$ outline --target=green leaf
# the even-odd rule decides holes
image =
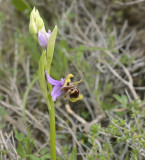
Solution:
[[[28,3],[24,0],[12,0],[12,4],[15,6],[18,11],[23,12],[27,10],[28,10],[29,14],[31,12],[31,8]]]
[[[39,64],[39,68],[38,73],[40,86],[45,97],[46,97],[47,93],[47,86],[45,78],[45,70],[46,58],[46,54],[47,53],[43,52],[40,58]]]
[[[49,75],[50,73],[50,69],[53,58],[54,49],[55,45],[55,43],[57,32],[57,26],[55,26],[54,30],[53,30],[51,35],[48,41],[47,49],[46,58],[46,68],[45,68],[47,71]],[[48,96],[49,100],[46,99],[47,103],[50,102],[51,102],[51,98],[50,93],[52,89],[52,87],[48,82],[48,84],[49,94],[48,92],[49,98]]]
[[[49,98],[51,97],[48,97],[48,96],[52,89],[52,86],[49,84],[48,83],[49,92],[48,94],[47,88],[47,84],[45,78],[45,73],[46,59],[46,53],[47,52],[43,51],[41,57],[40,56],[39,67],[38,73],[39,79],[39,83],[43,93],[44,97],[49,108],[50,110],[51,106],[50,108],[50,103],[48,99]]]
[[[26,153],[24,147],[22,143],[18,143],[18,145],[17,150],[18,154],[21,158],[22,160],[25,156],[26,158]]]
[[[31,160],[39,160],[41,159],[34,155],[26,155],[27,158],[31,158]]]
[[[127,106],[128,100],[126,96],[124,95],[122,95],[122,107],[126,108],[125,107]]]
[[[56,25],[48,41],[47,50],[47,56],[46,54],[47,60],[47,66],[46,64],[47,68],[46,69],[50,75],[50,69],[53,57],[54,47],[55,47],[55,43],[57,32],[57,27]]]
[[[20,142],[21,142],[25,139],[25,135],[22,133],[18,133],[18,132],[16,128],[14,128],[15,138]]]
[[[50,154],[48,154],[50,153],[43,155],[40,160],[47,160],[51,158]]]
[[[122,98],[120,96],[116,95],[114,95],[114,98],[121,103],[122,103]]]
[[[47,151],[46,148],[43,148],[40,153],[41,155],[45,155],[46,151]]]
[[[69,160],[76,160],[77,158],[77,151],[75,146],[69,158]]]
[[[124,95],[122,95],[122,102],[125,104],[127,104],[128,100],[126,96]]]

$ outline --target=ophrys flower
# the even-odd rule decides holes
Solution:
[[[81,82],[81,80],[77,82],[71,83],[71,79],[69,78],[74,77],[72,74],[69,74],[64,80],[62,77],[60,81],[56,80],[55,80],[52,78],[50,76],[46,70],[46,75],[48,83],[49,83],[54,86],[52,90],[51,94],[53,101],[56,101],[56,97],[57,99],[61,94],[65,94],[64,95],[65,98],[68,94],[69,96],[70,101],[75,102],[78,100],[84,99],[83,98],[82,94],[80,94],[79,89],[75,86]]]

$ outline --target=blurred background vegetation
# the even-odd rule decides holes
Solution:
[[[56,142],[57,160],[67,160],[76,144],[77,152],[77,160],[141,160],[145,159],[145,105],[144,101],[145,79],[145,18],[145,2],[141,0],[134,1],[124,0],[59,0],[0,0],[0,154],[1,160],[12,160],[16,159],[37,160],[47,160],[50,158],[49,149],[49,118],[46,104],[44,99],[36,77],[38,73],[38,66],[40,55],[40,51],[38,46],[29,33],[29,15],[34,6],[38,9],[45,22],[46,28],[52,30],[56,24],[58,27],[58,33],[53,63],[51,70],[51,76],[55,79],[63,78],[69,73],[75,74],[73,81],[84,80],[79,86],[80,90],[84,97],[83,101],[72,103],[60,97],[55,104],[56,108],[56,131],[57,137]]]

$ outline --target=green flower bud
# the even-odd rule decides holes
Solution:
[[[35,40],[37,41],[38,37],[37,39],[38,36],[38,32],[41,30],[45,31],[45,28],[43,20],[39,14],[38,10],[34,9],[36,8],[34,7],[31,13],[30,17],[29,30]]]
[[[34,18],[33,19],[35,23],[37,12],[36,14],[36,10],[35,7],[34,7],[31,13],[30,18]]]
[[[36,25],[34,21],[33,16],[30,17],[29,30],[32,35],[34,35],[38,33],[37,30],[38,32]]]
[[[38,32],[37,27],[35,23],[36,17],[37,13],[36,15],[36,11],[35,7],[34,7],[31,13],[30,17],[29,30],[33,37],[34,37],[34,34],[35,36]]]
[[[40,16],[38,12],[37,14],[38,11],[36,11],[37,15],[36,13],[37,17],[36,15],[36,21],[35,21],[38,31],[43,29],[44,28],[44,24],[43,20]]]

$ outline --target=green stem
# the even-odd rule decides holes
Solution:
[[[55,140],[55,110],[54,103],[51,99],[51,110],[49,110],[50,120],[50,148],[51,156],[51,160],[56,160],[56,155]]]

